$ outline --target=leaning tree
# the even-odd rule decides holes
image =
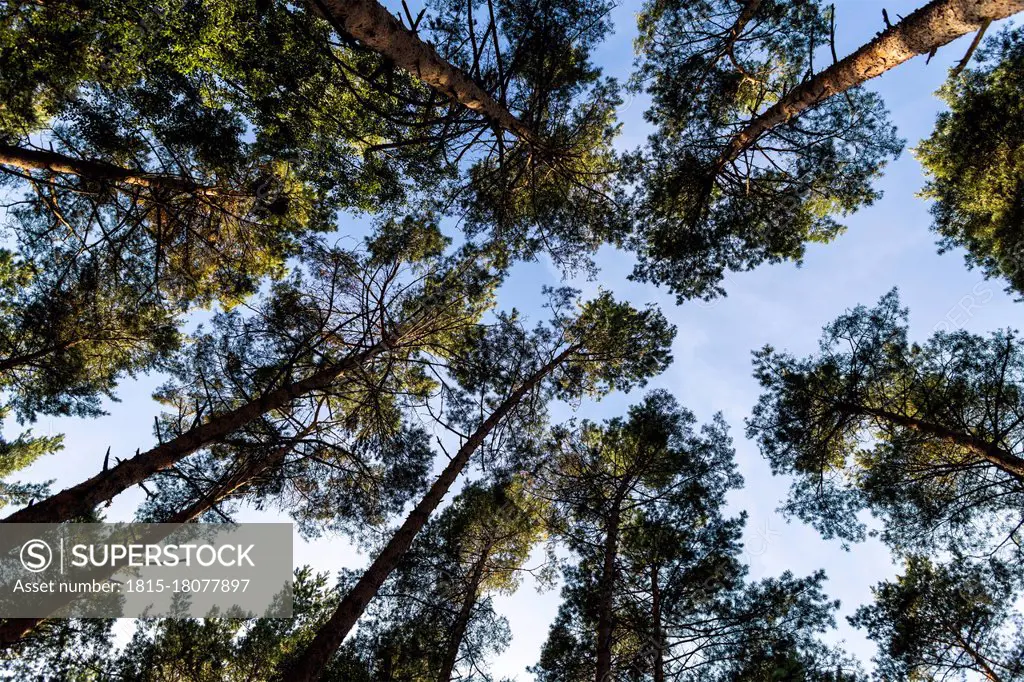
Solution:
[[[906,313],[893,290],[875,308],[857,307],[825,327],[818,353],[802,359],[767,347],[755,353],[755,373],[764,390],[748,424],[748,434],[757,440],[776,473],[794,476],[787,510],[812,524],[828,536],[838,536],[848,541],[862,538],[866,530],[857,513],[868,509],[882,520],[881,537],[897,549],[984,551],[1006,550],[1020,561],[1021,508],[1024,501],[1024,455],[1021,451],[1024,405],[1021,401],[1024,366],[1024,349],[1013,331],[998,332],[985,337],[964,332],[938,333],[922,344],[908,341]]]
[[[509,475],[503,472],[485,480],[468,484],[445,510],[430,521],[368,609],[352,641],[373,674],[381,679],[420,679],[443,682],[453,679],[484,679],[488,658],[505,649],[510,637],[507,621],[497,613],[492,597],[515,593],[527,571],[535,575],[538,568],[526,565],[532,551],[545,536],[544,513],[547,505],[532,491],[533,477],[523,473]]]
[[[685,2],[648,2],[639,16],[638,63],[634,87],[652,97],[647,119],[656,126],[647,144],[630,157],[627,176],[635,181],[636,221],[629,241],[640,257],[633,276],[666,285],[681,299],[721,294],[720,281],[727,270],[747,270],[761,263],[801,258],[807,243],[830,241],[842,228],[836,219],[878,198],[872,182],[901,146],[879,96],[862,88],[863,84],[917,55],[931,53],[952,40],[987,26],[990,22],[1024,10],[1020,0],[934,0],[883,31],[841,61],[835,51],[836,13],[834,6],[800,0],[705,0]]]
[[[664,370],[671,358],[667,350],[675,331],[656,309],[638,310],[605,294],[578,305],[571,290],[551,291],[551,322],[527,331],[516,314],[502,314],[495,325],[468,331],[468,351],[453,366],[444,404],[450,405],[448,416],[438,415],[456,429],[460,445],[424,495],[376,555],[354,586],[347,592],[332,617],[303,652],[283,672],[283,680],[317,680],[341,643],[402,559],[455,482],[473,460],[493,466],[515,464],[536,450],[530,445],[544,433],[547,403],[552,399],[577,399],[583,396],[599,397],[613,390],[627,390]]]

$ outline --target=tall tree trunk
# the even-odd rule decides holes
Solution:
[[[472,615],[472,611],[477,602],[479,587],[483,579],[493,542],[489,541],[485,546],[480,556],[474,565],[462,604],[448,640],[442,664],[436,682],[450,682],[458,659],[458,653],[468,627]]]
[[[925,434],[933,436],[952,444],[964,447],[1018,480],[1024,482],[1024,459],[978,436],[954,430],[940,424],[912,417],[888,410],[843,402],[839,402],[836,407],[849,413],[857,413],[875,417],[881,420]]]
[[[595,674],[595,682],[611,682],[612,662],[614,592],[620,518],[620,503],[618,498],[606,525],[598,608],[596,663]]]
[[[89,179],[112,181],[149,188],[159,188],[181,193],[208,195],[220,195],[229,193],[222,189],[203,185],[188,177],[174,175],[150,173],[125,168],[103,161],[78,159],[61,153],[0,144],[0,165],[15,167],[25,171],[44,170],[60,174],[74,175]]]
[[[511,133],[525,142],[536,144],[539,140],[532,130],[485,90],[468,74],[440,57],[433,46],[421,40],[414,31],[406,28],[389,11],[374,0],[308,0],[314,11],[324,16],[338,28],[455,102],[479,114],[492,124]]]
[[[216,442],[264,414],[283,407],[293,400],[316,390],[327,388],[341,376],[356,370],[390,348],[394,337],[388,337],[338,363],[326,366],[304,379],[287,384],[241,406],[222,413],[168,441],[124,461],[85,481],[11,514],[0,521],[0,523],[51,523],[64,522],[85,514],[101,503],[110,499],[207,445]]]
[[[662,610],[659,577],[659,567],[655,563],[651,567],[651,588],[652,600],[651,617],[652,621],[651,625],[653,641],[653,682],[665,682],[664,655],[664,649],[665,645],[662,624]]]
[[[735,159],[765,132],[836,94],[841,93],[880,75],[915,56],[928,53],[964,35],[977,31],[989,22],[1007,17],[1024,10],[1024,0],[934,0],[888,29],[850,55],[791,90],[781,99],[761,114],[749,121],[745,128],[732,138],[718,159],[718,169]]]
[[[548,375],[578,350],[574,344],[536,371],[511,393],[465,442],[386,545],[343,599],[327,623],[320,628],[313,640],[283,677],[288,682],[311,682],[319,679],[328,662],[385,581],[405,555],[415,538],[469,462],[472,455],[509,412]]]
[[[165,524],[183,525],[193,520],[235,494],[241,488],[263,473],[272,469],[280,464],[294,447],[295,441],[277,449],[266,458],[249,460],[237,471],[224,477],[207,493],[189,505],[159,522]],[[19,641],[46,619],[42,617],[36,618],[9,618],[0,623],[0,648],[5,648]],[[104,581],[116,572],[116,568],[112,566],[104,566],[90,571],[89,580]],[[74,601],[77,595],[72,593],[58,595],[59,601],[52,603],[51,613]],[[144,539],[145,545],[161,541],[171,533],[167,529],[154,529],[154,532]],[[308,428],[297,436],[296,441],[312,430]]]

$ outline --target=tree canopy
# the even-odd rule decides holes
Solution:
[[[559,609],[529,670],[538,682],[859,682],[878,680],[1024,679],[1020,601],[1024,587],[1024,347],[1017,331],[945,331],[915,340],[897,293],[847,311],[826,327],[817,350],[803,357],[767,346],[753,354],[761,395],[745,424],[774,472],[792,485],[782,510],[851,551],[871,534],[885,542],[895,569],[847,619],[879,646],[870,672],[835,636],[841,609],[822,570],[755,569],[744,559],[743,483],[727,419],[704,402],[684,408],[675,397],[676,318],[601,276],[602,256],[628,261],[632,280],[663,288],[681,305],[723,296],[728,273],[806,257],[809,245],[836,241],[847,216],[878,201],[881,175],[905,145],[872,79],[967,35],[974,40],[939,94],[945,106],[931,135],[916,146],[942,250],[965,249],[968,264],[1024,293],[1019,243],[1024,213],[1024,32],[1007,26],[983,42],[990,25],[1024,10],[1024,0],[934,0],[882,26],[845,57],[836,52],[843,12],[818,0],[645,0],[630,7],[637,24],[631,60],[612,46],[614,4],[605,0],[429,0],[415,4],[366,0],[12,0],[0,6],[0,375],[0,524],[93,522],[108,519],[112,500],[139,488],[134,520],[167,524],[234,523],[256,509],[293,522],[302,541],[349,543],[367,554],[362,566],[324,573],[295,568],[292,619],[255,618],[234,609],[198,618],[140,618],[127,638],[111,620],[54,618],[75,596],[60,596],[37,618],[0,617],[3,670],[19,680],[487,682],[500,679],[490,664],[515,642],[505,604],[529,585],[560,590]],[[153,430],[147,443],[75,442],[37,424],[40,419],[101,420],[146,377],[157,388],[131,411]],[[644,103],[642,134],[627,130],[623,106],[632,97]],[[47,461],[63,475],[41,481]],[[0,551],[19,551],[5,534]]]
[[[967,264],[979,267],[988,277],[1004,277],[1009,288],[1019,294],[1024,290],[1024,280],[1019,237],[1024,220],[1024,190],[1022,164],[1024,157],[1024,132],[1021,122],[1024,115],[1024,34],[1019,30],[1006,30],[981,48],[977,66],[952,75],[939,94],[949,107],[939,115],[933,134],[914,150],[929,177],[921,195],[935,201],[932,210],[942,249],[965,248]]]
[[[824,531],[851,541],[864,537],[865,528],[856,512],[866,509],[883,519],[882,538],[900,549],[945,549],[1011,552],[1020,561],[1020,500],[1024,470],[1019,450],[1021,345],[1013,332],[997,332],[986,338],[964,332],[939,332],[921,344],[908,341],[906,313],[893,290],[874,308],[856,307],[825,328],[818,354],[801,360],[767,347],[755,354],[755,373],[765,390],[747,426],[776,471],[795,475],[787,510]]]
[[[842,230],[835,217],[871,203],[878,195],[871,185],[887,159],[894,157],[902,147],[879,96],[857,87],[767,130],[739,147],[732,143],[750,121],[815,72],[818,48],[830,42],[831,9],[817,2],[777,0],[666,2],[647,2],[639,19],[637,89],[651,95],[652,106],[644,116],[657,127],[647,146],[637,152],[634,162],[638,221],[633,242],[640,258],[634,276],[667,285],[680,300],[721,294],[719,283],[727,270],[746,270],[766,261],[801,258],[806,242],[827,242]]]

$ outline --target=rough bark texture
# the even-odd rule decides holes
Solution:
[[[281,463],[293,448],[294,443],[277,449],[268,457],[261,459],[252,459],[236,472],[223,478],[210,492],[183,509],[158,522],[165,524],[183,525],[190,522],[234,494],[242,487],[264,472],[269,470]],[[41,618],[19,618],[5,619],[0,625],[0,648],[6,648],[19,641],[46,619]],[[99,581],[105,581],[117,571],[111,567],[101,567],[91,572],[87,579]],[[71,593],[59,594],[59,602],[52,605],[51,613],[73,601],[76,595]],[[169,533],[161,529],[144,540],[148,544],[161,542]]]
[[[569,358],[577,349],[572,345],[535,372],[501,403],[498,407],[465,442],[383,549],[344,598],[327,623],[319,629],[314,639],[284,677],[287,682],[312,682],[319,679],[325,667],[374,596],[404,556],[416,537],[470,460],[471,456],[510,411],[549,374]]]
[[[827,99],[878,76],[915,56],[928,53],[964,35],[977,31],[988,22],[1004,18],[1024,10],[1024,0],[934,0],[883,32],[852,54],[791,90],[778,102],[750,121],[744,129],[732,138],[719,159],[719,167],[733,160],[754,143],[763,133]]]
[[[65,522],[90,511],[97,505],[142,482],[155,473],[171,466],[185,457],[233,432],[266,413],[285,406],[293,400],[316,390],[328,388],[342,375],[357,369],[388,348],[390,342],[382,341],[335,364],[325,367],[304,379],[287,384],[237,408],[218,414],[202,424],[143,453],[138,454],[85,481],[7,516],[0,523],[50,523]]]
[[[441,58],[433,47],[419,38],[416,33],[406,28],[384,7],[373,0],[309,0],[314,10],[327,18],[346,33],[423,82],[454,101],[479,114],[494,125],[511,133],[523,141],[536,144],[539,140],[529,127],[514,116],[465,72]]]
[[[174,175],[147,173],[128,169],[102,161],[79,159],[55,152],[25,148],[7,145],[0,145],[0,165],[10,166],[26,171],[43,170],[55,173],[74,175],[90,179],[112,181],[149,188],[159,188],[181,193],[211,195],[225,194],[223,190],[203,185],[190,178]]]

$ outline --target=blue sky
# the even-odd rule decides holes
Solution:
[[[846,551],[797,522],[789,524],[774,511],[785,496],[789,481],[773,477],[755,445],[743,438],[743,421],[758,397],[758,386],[751,376],[750,352],[767,344],[803,355],[814,350],[821,327],[850,306],[873,303],[893,286],[899,287],[903,303],[910,308],[912,337],[919,341],[938,329],[962,328],[983,334],[1001,327],[1022,327],[1024,309],[1003,292],[1003,285],[966,269],[960,252],[937,255],[927,204],[915,196],[925,181],[908,147],[930,132],[942,103],[933,96],[951,66],[963,56],[969,37],[941,49],[928,66],[920,57],[871,82],[870,87],[881,93],[908,148],[878,182],[884,198],[845,221],[848,231],[829,245],[811,245],[802,268],[789,264],[762,267],[752,272],[729,275],[725,285],[728,296],[720,301],[675,306],[673,298],[657,288],[627,281],[633,258],[607,248],[599,254],[600,285],[637,304],[656,302],[678,329],[672,367],[651,386],[668,389],[704,422],[720,410],[732,427],[738,465],[747,485],[729,497],[733,511],[747,510],[746,553],[754,579],[788,570],[802,576],[823,567],[828,575],[827,592],[842,601],[843,616],[870,599],[870,586],[897,573],[886,549],[870,541]],[[39,432],[67,433],[67,450],[36,464],[23,478],[30,480],[56,479],[57,489],[99,472],[108,445],[115,456],[126,457],[153,443],[152,422],[159,408],[149,397],[160,378],[146,377],[122,386],[122,402],[110,405],[110,416],[95,420],[43,419],[34,427]],[[497,599],[498,607],[509,620],[514,638],[509,650],[495,661],[491,672],[527,680],[526,666],[534,663],[559,600],[557,589],[537,594],[528,582],[515,597]],[[881,13],[883,5],[894,19],[925,2],[837,0],[837,52],[844,56],[884,28]],[[631,63],[636,3],[624,3],[614,11],[615,33],[599,50],[595,59],[610,75],[627,78]],[[333,573],[343,567],[359,568],[367,559],[337,537],[310,543],[296,541],[295,562]],[[557,282],[557,273],[543,262],[519,265],[502,291],[501,306],[535,310],[541,284]],[[635,147],[646,136],[642,101],[627,103],[619,113],[625,125],[620,147]],[[576,415],[596,420],[617,415],[640,395],[614,395],[598,404],[584,404]],[[130,519],[142,496],[137,489],[118,497],[107,511],[109,520]],[[872,654],[871,645],[841,620],[837,637],[866,662]],[[269,513],[245,512],[241,520],[288,520]],[[579,281],[575,286],[594,292],[599,282]]]

